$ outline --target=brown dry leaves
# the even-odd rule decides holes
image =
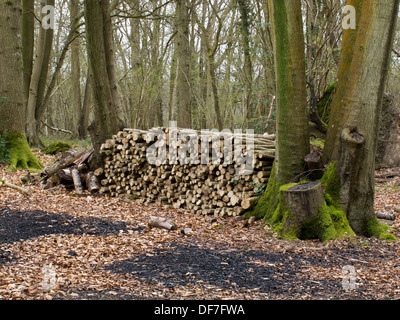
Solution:
[[[32,234],[17,241],[0,241],[0,298],[7,299],[178,299],[328,299],[366,298],[383,299],[400,297],[399,260],[399,244],[358,237],[352,239],[331,241],[327,246],[315,241],[304,242],[279,240],[259,222],[247,228],[242,228],[242,223],[227,219],[212,221],[205,217],[179,211],[139,205],[123,199],[87,195],[77,196],[72,192],[66,192],[62,187],[46,190],[33,186],[28,186],[32,193],[31,198],[4,187],[0,188],[0,220],[16,212],[23,214],[40,212],[44,225],[42,230],[36,226],[29,230]],[[390,186],[378,188],[376,198],[377,210],[385,211],[385,207],[400,204],[400,190]],[[164,216],[176,221],[179,230],[173,231],[146,228],[150,216]],[[357,289],[346,291],[342,288],[343,268],[347,265],[354,266],[356,273]],[[21,185],[20,178],[24,172],[11,173],[7,172],[6,177],[12,183]],[[185,228],[190,228],[194,231],[189,237],[181,232]],[[399,236],[397,219],[394,232]],[[122,265],[120,272],[115,272],[115,266]]]

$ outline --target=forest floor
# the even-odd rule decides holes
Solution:
[[[400,242],[387,242],[373,238],[355,237],[331,241],[325,245],[317,241],[292,241],[277,239],[272,232],[259,221],[247,227],[243,227],[243,221],[226,218],[214,219],[177,210],[169,210],[153,206],[139,205],[128,200],[86,194],[79,196],[60,187],[44,190],[36,186],[28,186],[33,195],[29,198],[12,189],[0,187],[0,299],[184,299],[400,299]],[[376,211],[387,211],[400,202],[400,177],[377,186]],[[164,216],[176,221],[178,228],[172,231],[146,227],[150,216]],[[21,185],[20,178],[25,172],[4,172],[9,182]],[[393,226],[395,235],[400,239],[399,213]],[[189,236],[181,232],[185,228],[191,228],[193,232]],[[43,162],[52,160],[48,157],[40,156]]]

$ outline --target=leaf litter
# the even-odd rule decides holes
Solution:
[[[29,197],[7,188],[0,188],[0,299],[101,299],[105,300],[128,299],[315,299],[400,299],[400,266],[398,242],[387,242],[374,238],[355,237],[335,240],[325,244],[315,241],[293,241],[278,239],[260,220],[244,228],[243,222],[228,218],[211,218],[182,211],[138,204],[123,198],[115,198],[86,194],[79,196],[60,187],[44,190],[37,186],[27,186],[33,195]],[[377,184],[375,206],[378,211],[392,210],[400,201],[399,178],[383,184]],[[176,222],[178,229],[170,231],[156,228],[148,228],[147,222],[151,216],[166,217]],[[21,186],[20,179],[24,172],[4,172],[8,181]],[[400,238],[398,219],[399,213],[395,212],[397,218],[393,225],[395,235]],[[351,287],[345,286],[351,276],[353,281]],[[350,266],[354,273],[349,275],[345,270]],[[192,230],[185,234],[184,229]]]

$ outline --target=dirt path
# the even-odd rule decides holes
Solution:
[[[278,239],[259,222],[244,229],[242,223],[229,219],[212,219],[179,211],[138,205],[127,200],[86,195],[78,197],[61,189],[42,190],[37,187],[29,187],[33,195],[28,198],[11,189],[0,188],[0,298],[5,299],[396,299],[400,297],[400,275],[399,244],[359,237],[332,241],[326,246],[316,241],[293,242]],[[170,231],[146,227],[150,215],[165,216],[177,221],[178,230]],[[18,185],[21,173],[7,173],[7,179]],[[190,228],[194,231],[189,237],[181,232],[185,228]],[[381,207],[383,197],[384,191],[376,195]],[[397,192],[392,192],[389,197],[398,197]],[[395,232],[399,238],[398,225]]]

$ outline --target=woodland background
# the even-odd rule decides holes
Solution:
[[[175,1],[149,1],[131,0],[111,2],[114,47],[117,82],[121,100],[119,117],[127,127],[147,129],[153,126],[167,126],[170,120],[178,120],[178,126],[196,128],[253,128],[257,133],[274,132],[275,104],[275,82],[271,27],[267,1],[214,1],[210,0],[188,1],[188,11],[178,12]],[[85,29],[82,14],[83,1],[73,0],[55,2],[55,27],[49,54],[49,70],[45,80],[47,90],[51,80],[56,80],[48,94],[47,106],[38,122],[41,137],[54,134],[50,127],[68,130],[81,139],[88,139],[87,128],[93,118],[93,101],[88,70]],[[308,100],[310,104],[318,103],[329,86],[335,82],[342,34],[342,0],[303,0],[302,4],[306,47],[306,66],[308,89]],[[399,37],[397,31],[386,90],[397,102],[399,94],[399,60],[398,47]],[[188,27],[188,33],[183,40],[177,36],[176,28],[180,26],[180,18]],[[34,38],[35,57],[38,53],[40,24],[35,20]],[[320,103],[320,116],[326,121],[327,109]],[[190,109],[189,116],[180,118],[184,105]],[[36,3],[36,17],[40,15],[41,1]],[[179,69],[179,60],[184,60],[185,70]],[[79,23],[74,23],[78,15]],[[71,29],[74,33],[71,39]]]
[[[152,206],[133,205],[128,199],[68,193],[60,187],[45,190],[36,186],[27,186],[33,195],[29,198],[5,187],[0,189],[0,298],[22,299],[26,298],[63,299],[92,298],[172,298],[176,297],[221,298],[389,298],[398,299],[398,242],[382,242],[374,238],[354,237],[335,239],[326,244],[312,240],[302,242],[278,239],[275,232],[260,220],[250,225],[248,221],[198,216]],[[252,127],[258,133],[275,133],[276,105],[276,90],[272,32],[268,1],[217,0],[181,1],[87,1],[85,5],[108,4],[111,14],[103,17],[112,21],[112,31],[107,33],[113,59],[107,66],[115,69],[115,78],[109,79],[113,89],[118,89],[120,101],[114,101],[120,126],[145,129],[155,126],[167,126],[170,120],[176,120],[179,127],[231,129]],[[28,36],[22,48],[31,48],[33,59],[24,61],[31,69],[36,91],[31,93],[32,82],[23,86],[27,109],[25,127],[29,143],[35,146],[66,137],[80,140],[80,144],[91,145],[88,129],[96,118],[96,104],[89,69],[88,52],[96,52],[99,32],[85,30],[83,0],[41,1],[22,0],[24,14],[31,18],[22,29]],[[341,8],[345,0],[303,0],[301,9],[304,25],[307,101],[311,111],[317,107],[325,129],[333,85],[336,80],[343,31]],[[386,94],[380,136],[380,142],[388,142],[394,155],[398,142],[399,56],[399,27],[397,23],[390,69],[385,85]],[[392,172],[389,183],[385,175],[383,184],[363,186],[375,188],[371,211],[396,210],[399,199],[398,172]],[[147,227],[150,215],[169,216],[177,221],[178,229],[169,232]],[[44,29],[39,26],[40,9],[46,4],[55,6],[55,29]],[[343,292],[343,268],[347,264],[355,267],[358,288]],[[43,286],[44,272],[49,265],[56,271],[57,285],[46,291]],[[23,172],[6,171],[9,182],[20,185]],[[54,160],[33,149],[44,165]],[[395,159],[386,158],[381,165],[399,166]],[[323,136],[313,131],[314,144],[323,143]],[[387,155],[387,144],[378,146],[378,155]],[[393,223],[394,232],[398,237],[399,221]],[[394,7],[399,1],[388,0],[385,5]],[[87,10],[86,18],[94,18],[93,11]],[[0,107],[8,99],[1,94]],[[193,229],[190,235],[181,232],[187,228]],[[377,2],[364,1],[366,7]],[[100,63],[91,67],[105,67]]]

